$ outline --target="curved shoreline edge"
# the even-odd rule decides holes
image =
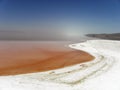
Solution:
[[[47,72],[35,73],[19,75],[11,76],[4,76],[0,77],[0,81],[1,85],[0,84],[0,89],[5,90],[17,90],[19,87],[19,90],[51,90],[49,89],[56,90],[62,90],[60,89],[67,90],[119,90],[119,82],[120,78],[118,77],[120,74],[119,70],[120,66],[119,60],[120,58],[119,54],[120,52],[119,46],[120,48],[120,43],[119,41],[105,40],[89,40],[87,41],[82,43],[72,44],[68,46],[71,48],[73,48],[78,50],[82,50],[94,56],[95,56],[95,60],[88,62],[83,63],[68,67],[60,69],[48,71]],[[115,81],[117,80],[117,82],[110,82],[112,81],[110,80]],[[4,88],[7,86],[9,86],[9,88]],[[6,85],[6,82],[8,82],[8,85]]]

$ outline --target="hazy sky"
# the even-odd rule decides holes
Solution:
[[[86,33],[110,33],[114,32],[116,33],[120,31],[120,0],[0,0],[0,38],[24,38],[38,38],[42,39],[47,38],[68,38],[77,37]]]

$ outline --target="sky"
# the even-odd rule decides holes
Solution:
[[[79,36],[89,33],[118,33],[120,28],[120,0],[0,0],[0,39],[34,39],[46,40],[49,39],[66,39],[79,38]]]

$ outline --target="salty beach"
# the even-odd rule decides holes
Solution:
[[[66,67],[53,70],[51,70],[43,72],[38,72],[23,74],[16,75],[2,76],[0,78],[0,89],[3,90],[51,90],[75,90],[119,90],[120,88],[119,84],[120,82],[120,68],[120,54],[120,43],[119,41],[105,40],[88,40],[88,41],[80,43],[74,44],[70,44],[68,47],[74,50],[78,50],[86,52],[95,57],[94,59],[87,62],[78,63]]]

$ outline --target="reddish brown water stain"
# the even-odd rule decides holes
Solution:
[[[22,74],[36,72],[46,71],[55,69],[62,68],[68,66],[69,66],[80,63],[89,61],[94,59],[94,57],[87,53],[79,50],[74,50],[68,47],[68,45],[71,43],[67,42],[18,42],[12,41],[14,42],[0,42],[0,75],[11,75]]]

